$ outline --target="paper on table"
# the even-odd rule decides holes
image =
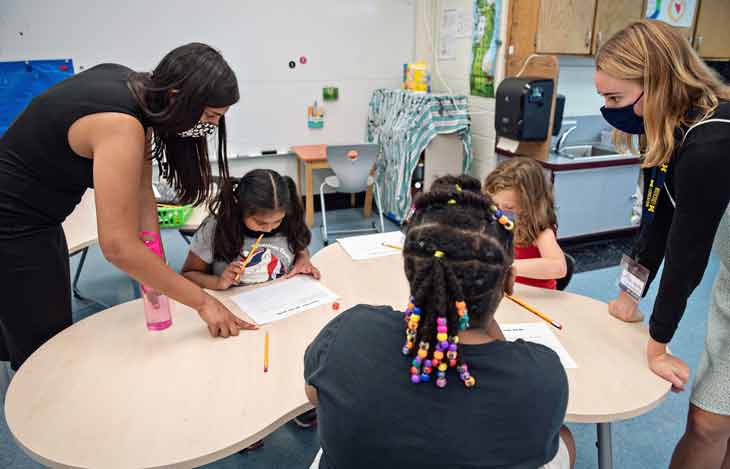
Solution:
[[[232,298],[233,302],[255,322],[260,325],[283,319],[298,313],[332,302],[338,298],[336,294],[319,282],[308,276],[299,275],[289,279],[276,282],[272,284],[238,294]]]
[[[381,233],[369,235],[350,237],[339,239],[338,241],[353,260],[363,260],[378,257],[391,255],[400,253],[399,250],[386,246],[387,244],[400,247],[402,248],[404,241],[404,235],[398,231]]]
[[[497,144],[497,148],[506,151],[510,153],[515,153],[519,146],[519,141],[514,140],[504,137],[499,137]]]
[[[555,335],[543,321],[539,323],[530,323],[500,324],[500,327],[508,341],[514,341],[519,339],[543,345],[555,351],[558,355],[564,368],[578,368],[576,363]]]

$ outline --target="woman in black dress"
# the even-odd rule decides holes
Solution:
[[[101,64],[67,79],[34,99],[0,139],[0,296],[5,302],[0,308],[0,361],[8,361],[14,371],[44,342],[71,324],[71,308],[68,251],[61,223],[70,214],[88,187],[95,189],[100,250],[109,261],[135,279],[181,303],[196,309],[214,337],[236,335],[240,329],[255,327],[234,316],[226,307],[193,283],[173,271],[143,244],[137,235],[141,231],[159,232],[156,204],[152,189],[152,161],[157,160],[161,173],[175,188],[182,203],[203,203],[211,188],[211,167],[208,157],[207,136],[217,132],[219,175],[227,179],[225,112],[240,99],[235,75],[220,53],[204,44],[194,43],[179,47],[166,55],[152,73],[139,73],[118,64]]]

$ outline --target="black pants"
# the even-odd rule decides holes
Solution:
[[[72,324],[70,275],[68,249],[64,233],[60,225],[31,235],[13,239],[0,239],[0,361],[10,361],[13,370],[17,370],[28,357],[45,342],[59,332]]]

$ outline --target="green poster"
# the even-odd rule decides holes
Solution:
[[[470,91],[472,95],[487,97],[494,97],[494,77],[499,46],[499,26],[501,14],[501,0],[473,0],[473,23],[470,78]]]

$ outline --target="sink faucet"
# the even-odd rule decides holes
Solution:
[[[556,143],[553,149],[553,153],[560,153],[562,147],[563,147],[564,143],[567,138],[573,131],[577,129],[577,123],[574,121],[565,122],[571,125],[557,137]]]

